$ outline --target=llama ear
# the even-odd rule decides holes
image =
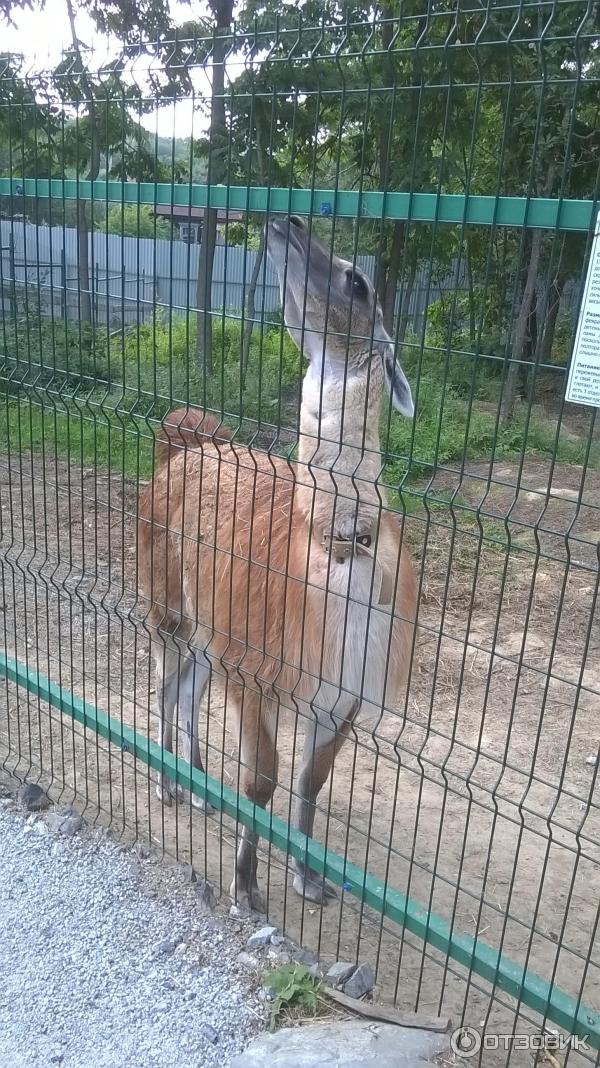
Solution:
[[[386,347],[383,357],[383,364],[385,383],[393,405],[401,414],[409,418],[414,417],[414,405],[410,386],[399,363],[395,358],[392,345]]]

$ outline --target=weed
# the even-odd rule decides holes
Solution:
[[[316,1015],[321,1001],[320,990],[321,982],[313,977],[304,965],[296,963],[283,965],[269,973],[264,981],[273,994],[270,1021],[272,1031],[278,1023],[285,1019]]]

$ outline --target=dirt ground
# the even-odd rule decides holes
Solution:
[[[406,707],[374,723],[363,723],[341,753],[321,797],[315,834],[321,841],[446,920],[456,933],[478,937],[591,1007],[600,1008],[600,957],[595,926],[600,895],[600,792],[592,757],[600,741],[599,617],[597,600],[600,529],[600,474],[575,466],[527,460],[522,467],[508,462],[470,464],[466,472],[441,471],[428,493],[429,504],[405,522],[421,585],[419,627]],[[109,714],[155,736],[156,722],[148,638],[133,621],[136,585],[136,485],[112,473],[41,454],[0,455],[2,646]],[[6,766],[22,777],[40,775],[57,798],[77,795],[91,818],[111,824],[193,864],[225,892],[230,883],[237,830],[231,819],[191,812],[188,804],[163,809],[144,768],[25,693],[2,682],[0,731]],[[324,910],[303,904],[291,889],[284,855],[263,845],[259,873],[274,921],[327,960],[358,956],[377,965],[379,997],[404,1007],[441,1012],[495,1034],[537,1030],[516,1000],[490,987],[444,956],[344,894]],[[216,679],[203,720],[207,773],[235,788],[237,780],[236,746],[223,688]],[[280,738],[280,783],[273,811],[288,818],[294,757],[293,731]],[[531,1053],[486,1054],[484,1064],[532,1064]],[[598,1063],[570,1054],[568,1064]]]

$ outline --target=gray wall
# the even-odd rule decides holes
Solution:
[[[113,329],[131,326],[151,318],[154,308],[181,314],[196,308],[195,294],[199,247],[180,241],[140,239],[96,232],[89,237],[89,260],[91,267],[91,283],[97,323]],[[77,230],[70,228],[51,228],[13,220],[0,220],[0,310],[8,315],[15,297],[20,314],[79,318],[79,297],[77,278]],[[213,308],[240,315],[257,253],[242,248],[218,245],[216,249],[212,294]],[[268,260],[261,268],[255,303],[257,315],[274,312],[280,308],[279,289],[274,271]],[[424,313],[426,305],[440,296],[440,286],[428,284],[424,276],[415,285],[410,304],[409,324],[416,328]],[[358,256],[358,264],[373,278],[374,256]],[[12,239],[13,257],[8,250]]]

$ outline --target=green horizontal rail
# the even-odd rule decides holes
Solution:
[[[587,200],[423,193],[300,189],[215,185],[124,182],[50,179],[22,179],[0,178],[0,195],[28,196],[59,200],[80,199],[121,204],[144,204],[154,206],[214,207],[236,211],[276,212],[346,217],[454,224],[468,223],[476,225],[557,229],[563,231],[588,231],[592,224],[594,201]]]
[[[368,905],[497,987],[571,1034],[586,1040],[593,1049],[600,1049],[600,1014],[506,957],[483,942],[470,936],[456,934],[444,920],[401,893],[386,886],[374,877],[212,778],[179,759],[130,727],[104,713],[48,679],[38,671],[0,652],[0,673],[36,696],[155,769],[165,771],[171,779],[252,830],[294,858],[302,861]]]

